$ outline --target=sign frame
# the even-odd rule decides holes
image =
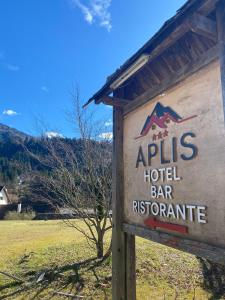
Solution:
[[[136,264],[135,259],[136,255],[135,250],[135,237],[137,236],[181,250],[199,256],[203,257],[217,263],[225,265],[225,249],[213,246],[209,244],[188,239],[182,236],[174,238],[172,234],[162,232],[135,225],[125,223],[123,219],[124,209],[124,172],[123,167],[124,163],[123,158],[123,120],[124,116],[133,110],[147,102],[170,87],[175,85],[211,62],[217,58],[219,58],[221,77],[223,108],[225,117],[225,25],[225,0],[218,1],[216,9],[216,16],[218,39],[218,45],[201,58],[198,62],[195,61],[184,70],[177,74],[168,81],[160,85],[153,91],[151,91],[150,95],[146,94],[142,98],[128,104],[124,108],[118,105],[113,107],[113,202],[113,228],[112,263],[113,275],[112,288],[113,300],[136,300],[136,276],[135,272]],[[115,91],[113,96],[118,99],[123,98],[119,91]]]

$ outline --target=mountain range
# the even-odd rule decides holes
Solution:
[[[10,127],[0,123],[0,185],[5,185],[10,186],[18,183],[21,177],[23,177],[28,173],[32,171],[46,171],[46,167],[43,166],[38,159],[35,159],[35,155],[39,157],[45,157],[51,155],[48,151],[46,147],[45,142],[47,138],[39,137],[34,137],[29,135]],[[72,145],[76,151],[77,148],[79,148],[79,140],[75,139],[59,138],[52,138],[52,143],[57,143],[60,139],[61,143],[63,143]]]
[[[8,126],[0,123],[0,142],[3,142],[11,138],[13,138],[15,140],[23,141],[27,138],[32,136],[30,136],[22,132]]]

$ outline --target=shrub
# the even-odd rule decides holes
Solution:
[[[33,211],[18,213],[15,211],[11,211],[7,212],[4,218],[4,220],[31,220],[35,218],[35,212]]]

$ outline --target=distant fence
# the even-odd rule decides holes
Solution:
[[[82,217],[78,214],[74,213],[69,213],[69,210],[68,213],[63,212],[61,213],[56,213],[52,212],[46,213],[40,213],[36,212],[36,214],[33,220],[51,220],[74,219],[78,219]],[[1,205],[0,208],[0,220],[4,219],[5,216],[7,212],[12,211],[17,211],[18,204],[10,204],[6,205]],[[94,214],[93,210],[87,210],[86,212],[89,217],[95,217],[95,212]],[[110,217],[112,214],[111,210],[109,213]]]
[[[79,216],[74,214],[72,215],[73,214],[68,214],[52,213],[36,213],[36,215],[34,219],[35,220],[49,220],[66,219],[75,219],[79,218]]]
[[[34,220],[49,220],[66,219],[77,219],[82,218],[79,214],[73,213],[36,213]],[[86,212],[89,217],[95,217],[93,210],[88,210],[88,212]],[[112,214],[111,210],[109,213],[110,217]]]
[[[49,220],[66,219],[78,219],[82,217],[78,214],[72,213],[74,214],[68,214],[52,213],[37,213],[34,219],[35,220]],[[90,217],[94,217],[94,215],[93,213],[89,213],[88,216]]]

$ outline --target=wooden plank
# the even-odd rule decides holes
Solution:
[[[148,63],[157,57],[178,40],[186,33],[190,30],[190,27],[187,21],[186,21],[176,28],[168,37],[164,39],[162,43],[161,43],[150,53]],[[102,97],[100,98],[95,100],[95,103],[98,104],[102,102]],[[106,92],[109,93],[110,91]]]
[[[125,115],[137,108],[146,103],[158,95],[159,95],[166,91],[167,89],[172,87],[180,82],[214,60],[218,57],[218,47],[214,46],[203,54],[203,55],[189,64],[183,67],[173,75],[170,76],[166,78],[158,85],[148,90],[131,102],[124,107],[124,115]]]
[[[126,277],[125,279],[126,263],[125,258],[126,246],[125,235],[122,231],[123,209],[124,194],[123,183],[123,109],[119,107],[114,107],[113,110],[113,175],[112,198],[113,223],[112,236],[112,300],[126,300]]]
[[[160,44],[150,53],[149,58],[149,62],[156,58],[157,57],[161,54],[168,48],[172,45],[190,30],[188,22],[185,22],[179,26],[165,39],[164,39],[162,43]]]
[[[218,0],[207,0],[203,3],[205,4],[202,4],[198,11],[200,14],[207,15],[212,12],[215,8],[216,4],[217,4]]]
[[[222,91],[223,101],[224,117],[225,119],[225,0],[223,0],[218,3],[216,14],[217,18],[217,19],[218,41],[220,66],[221,74],[221,79]]]
[[[185,237],[181,237],[169,234],[154,230],[151,230],[144,227],[133,225],[128,224],[124,223],[123,228],[124,232],[138,236],[171,247],[187,252],[194,254],[194,255],[203,257],[217,263],[225,265],[225,249],[212,246],[205,243],[195,241],[183,238]]]
[[[210,39],[214,40],[212,41],[217,41],[217,29],[216,22],[200,14],[196,13],[194,13],[189,19],[189,24],[191,31]]]
[[[126,235],[126,292],[126,296],[128,300],[136,300],[136,260],[135,241],[135,236],[128,233]]]
[[[151,77],[154,83],[155,85],[155,83],[158,84],[160,83],[160,78],[156,75],[154,71],[152,70],[151,65],[149,65],[149,64],[145,66],[145,69],[148,70],[146,71],[150,73],[150,77]]]
[[[101,99],[101,102],[105,103],[104,104],[113,106],[122,107],[130,102],[129,100],[122,99],[114,97],[107,96],[103,96]]]

